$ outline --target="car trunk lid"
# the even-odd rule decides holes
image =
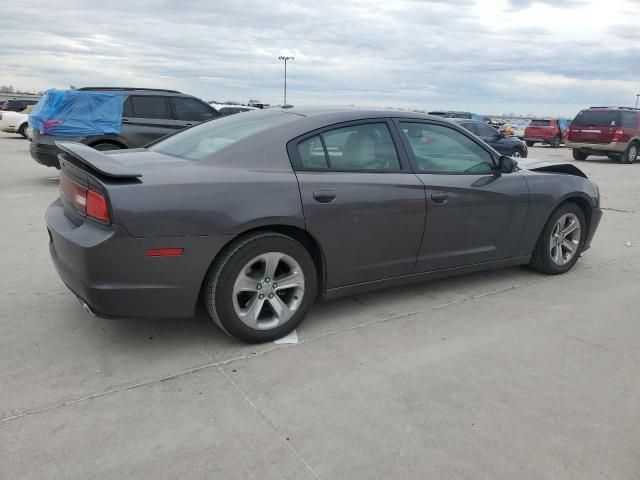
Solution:
[[[613,141],[617,131],[621,130],[620,121],[620,112],[609,110],[586,110],[579,113],[573,121],[571,125],[568,137],[570,141],[576,142],[593,143],[609,143]]]
[[[552,124],[551,120],[532,120],[530,124],[526,127],[525,132],[525,138],[547,139],[553,137],[555,134],[555,130]]]

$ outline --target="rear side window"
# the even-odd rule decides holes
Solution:
[[[176,120],[191,121],[195,121],[199,122],[206,121],[219,116],[212,108],[192,98],[173,98],[173,102]]]
[[[127,108],[125,104],[125,113],[130,113],[130,116],[138,118],[163,119],[168,119],[170,118],[168,106],[166,97],[142,96],[131,96],[128,101],[130,101],[130,111],[127,112]]]
[[[401,169],[394,143],[386,123],[367,123],[330,130],[306,140],[298,144],[298,150],[300,165],[295,165],[304,168],[326,168],[343,171],[397,171]]]
[[[631,128],[635,128],[637,124],[636,122],[638,113],[634,112],[623,111],[622,113],[621,111],[621,125],[622,127]]]
[[[537,120],[535,119],[530,122],[529,126],[535,127],[546,126],[551,126],[551,121],[549,120]]]
[[[582,110],[575,118],[572,124],[579,126],[620,126],[620,111],[604,110]]]

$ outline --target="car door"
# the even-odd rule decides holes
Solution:
[[[423,184],[410,170],[406,157],[399,154],[396,145],[401,141],[387,120],[378,119],[365,122],[354,122],[311,133],[289,143],[289,153],[297,175],[307,229],[320,243],[326,262],[326,288],[334,288],[409,274],[413,271],[424,227],[426,207]]]
[[[123,113],[121,135],[125,140],[129,148],[134,148],[141,147],[159,138],[174,132],[179,128],[172,116],[171,110],[168,98],[163,96],[143,95],[131,95],[126,100],[123,107]]]
[[[516,250],[525,223],[528,206],[528,189],[523,176],[518,173],[497,174],[495,153],[462,130],[445,124],[411,120],[397,120],[396,124],[417,175],[425,185],[427,214],[423,241],[417,259],[416,272],[425,272],[511,258]]]
[[[179,128],[185,128],[195,124],[210,120],[221,116],[214,108],[209,105],[194,98],[184,97],[174,97],[171,99],[173,106],[174,118]]]

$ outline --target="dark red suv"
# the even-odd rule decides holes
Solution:
[[[625,107],[592,107],[582,111],[576,116],[571,125],[566,146],[573,149],[573,158],[577,160],[585,160],[590,155],[607,156],[612,159],[625,163],[632,163],[637,159],[640,146],[640,109]]]
[[[569,120],[561,118],[552,118],[548,119],[533,119],[525,129],[524,138],[526,145],[530,147],[537,143],[549,144],[553,148],[559,147],[566,138],[569,126]]]

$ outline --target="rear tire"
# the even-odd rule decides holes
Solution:
[[[557,135],[551,140],[550,144],[551,148],[558,148],[561,144],[561,142],[562,140],[560,135]]]
[[[634,163],[638,156],[638,144],[635,142],[631,142],[626,149],[622,154],[620,158],[621,163],[630,164]]]
[[[529,266],[536,271],[550,275],[557,275],[565,273],[574,266],[581,254],[587,233],[585,216],[583,211],[576,203],[566,202],[558,207],[549,218],[542,231],[534,249]],[[572,221],[578,223],[577,228],[568,232]]]
[[[19,127],[18,132],[24,139],[28,138],[27,132],[28,124],[29,123],[24,123]]]
[[[573,149],[573,156],[574,160],[577,160],[582,161],[587,159],[589,155],[590,154],[585,153],[578,149]]]
[[[208,272],[203,287],[205,305],[212,320],[227,334],[249,343],[260,343],[276,340],[293,331],[303,320],[316,299],[317,291],[317,275],[314,261],[303,245],[290,237],[274,232],[259,232],[237,241],[221,253]]]
[[[531,141],[527,141],[525,142],[528,147],[532,147],[535,143],[536,142]]]
[[[95,150],[101,151],[118,150],[124,148],[119,145],[111,143],[104,142],[102,143],[98,143],[94,145],[92,145],[92,148],[97,149]]]

